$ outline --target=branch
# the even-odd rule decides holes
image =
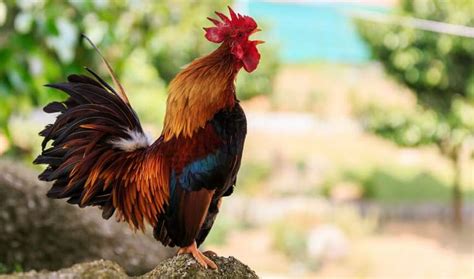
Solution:
[[[435,21],[416,18],[399,16],[392,15],[388,15],[381,13],[377,12],[359,11],[349,13],[352,17],[370,21],[385,23],[390,23],[397,24],[401,26],[412,28],[439,33],[452,35],[457,36],[470,38],[474,38],[474,27],[452,24],[444,22]]]

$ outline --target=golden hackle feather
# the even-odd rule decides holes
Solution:
[[[233,84],[237,72],[231,55],[227,44],[222,44],[219,48],[207,56],[195,60],[177,75],[170,83],[168,92],[167,107],[164,124],[163,133],[165,141],[169,141],[171,138],[180,136],[191,137],[196,130],[205,126],[206,122],[210,120],[216,112],[224,108],[233,106],[234,100]]]

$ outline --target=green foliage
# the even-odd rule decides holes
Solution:
[[[8,273],[8,269],[4,264],[0,263],[0,274],[4,274]]]
[[[15,148],[10,150],[10,155],[14,155],[30,163],[34,158],[40,152],[41,148],[42,139],[38,135],[38,128],[42,126],[42,123],[37,122],[32,119],[23,117],[23,116],[16,115],[9,118],[8,125],[10,132],[10,136],[14,143]]]
[[[44,84],[64,80],[69,73],[84,73],[83,66],[87,66],[107,76],[98,56],[80,37],[81,33],[87,34],[99,47],[110,62],[125,85],[131,84],[127,90],[140,116],[145,116],[156,123],[162,118],[164,107],[162,103],[165,98],[166,85],[182,67],[197,57],[209,52],[217,46],[204,38],[202,27],[211,24],[205,17],[212,16],[215,10],[225,10],[230,1],[206,0],[201,1],[191,0],[138,1],[132,4],[127,1],[57,1],[53,0],[37,1],[26,1],[0,0],[0,131],[11,137],[6,125],[11,114],[28,112],[31,108],[41,106],[52,100],[64,98],[61,93],[43,88]],[[244,77],[239,83],[239,87],[244,97],[271,92],[271,85],[275,72],[277,61],[273,50],[264,50],[261,69],[251,78]],[[159,107],[153,111],[150,102],[156,103]],[[134,96],[134,89],[140,92]]]
[[[3,274],[7,274],[15,272],[22,272],[24,271],[23,267],[19,264],[17,263],[12,266],[8,266],[0,262],[0,275]]]
[[[402,146],[416,146],[438,142],[447,136],[450,130],[446,124],[440,122],[437,115],[431,111],[421,110],[402,110],[398,109],[382,108],[376,106],[372,106],[364,110],[360,115],[366,128],[370,131],[389,139]]]
[[[368,111],[372,118],[366,122],[369,129],[402,145],[413,146],[423,144],[436,143],[444,155],[454,162],[455,173],[452,190],[453,218],[458,225],[462,222],[462,194],[461,190],[462,162],[460,158],[465,157],[464,152],[470,152],[466,156],[472,157],[472,151],[466,151],[467,142],[474,137],[473,113],[474,109],[474,47],[473,38],[456,36],[403,27],[399,25],[377,24],[366,22],[359,22],[359,31],[370,46],[373,56],[379,60],[389,74],[413,90],[419,103],[432,111],[416,115],[412,113],[388,113],[384,111]],[[400,13],[404,16],[474,27],[474,17],[471,0],[402,0]],[[407,193],[416,197],[418,193],[408,189]],[[417,189],[423,189],[417,185]]]
[[[420,102],[442,113],[446,113],[452,109],[452,102],[457,98],[461,98],[468,102],[474,102],[474,72],[472,68],[474,61],[474,46],[472,38],[467,38],[407,28],[396,25],[374,24],[370,22],[359,22],[359,30],[363,37],[368,43],[375,58],[381,61],[388,73],[415,91]],[[450,1],[438,0],[403,0],[401,14],[412,17],[469,26],[474,26],[474,13],[472,13],[472,0],[454,0]]]

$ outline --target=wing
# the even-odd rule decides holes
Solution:
[[[155,238],[168,245],[172,246],[176,245],[183,247],[192,244],[203,222],[214,193],[219,186],[223,185],[222,178],[225,173],[218,170],[225,165],[225,155],[219,150],[223,146],[223,142],[215,131],[212,125],[208,124],[203,128],[199,129],[191,138],[187,137],[174,138],[164,143],[161,149],[163,156],[169,160],[170,164],[170,180],[169,184],[170,194],[170,201],[165,213],[159,224],[154,231]]]
[[[233,109],[229,111],[222,111],[215,116],[214,125],[219,128],[221,136],[227,142],[229,157],[230,170],[228,174],[225,187],[216,192],[210,205],[207,214],[196,239],[197,245],[200,246],[204,241],[212,228],[220,208],[222,197],[228,196],[232,194],[237,180],[237,174],[240,168],[244,143],[247,131],[246,118],[241,106],[237,103]]]
[[[222,200],[222,197],[229,196],[232,194],[236,183],[237,174],[240,167],[241,159],[241,153],[235,155],[233,159],[232,168],[230,172],[229,177],[231,178],[230,183],[226,187],[215,193],[213,198],[209,206],[206,216],[202,225],[196,238],[197,245],[198,247],[204,242],[213,226],[215,220],[219,211]]]
[[[170,203],[163,221],[169,234],[167,237],[163,235],[161,226],[155,230],[155,237],[164,239],[169,238],[177,245],[182,247],[189,245],[195,240],[199,241],[198,236],[203,229],[209,231],[216,214],[215,206],[219,198],[231,192],[239,166],[245,134],[245,118],[242,125],[233,125],[242,120],[232,116],[228,119],[220,119],[222,113],[217,113],[215,117],[202,128],[197,131],[191,138],[182,137],[170,140],[164,153],[171,157],[170,192]],[[203,241],[205,236],[200,237]]]
[[[143,229],[146,222],[155,226],[169,199],[169,170],[168,165],[160,154],[161,138],[152,145],[148,144],[137,116],[126,99],[105,82],[93,72],[89,70],[98,80],[95,80],[86,76],[72,75],[68,77],[68,82],[48,85],[48,86],[62,91],[70,96],[65,102],[54,102],[43,108],[46,113],[59,113],[55,122],[47,126],[40,134],[44,139],[42,145],[42,153],[36,158],[35,163],[49,165],[39,177],[42,181],[55,181],[47,196],[53,198],[68,198],[68,202],[82,206],[99,206],[103,211],[103,217],[108,219],[117,211],[116,218],[127,222],[134,228]]]

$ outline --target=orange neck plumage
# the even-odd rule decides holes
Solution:
[[[197,129],[205,126],[206,122],[213,118],[215,113],[224,108],[234,106],[235,98],[235,92],[234,83],[236,75],[240,67],[231,53],[230,53],[228,44],[224,43],[220,47],[210,54],[201,58],[195,60],[177,75],[171,82],[169,86],[169,93],[163,131],[164,140],[167,141],[174,137],[184,136],[190,138]]]

